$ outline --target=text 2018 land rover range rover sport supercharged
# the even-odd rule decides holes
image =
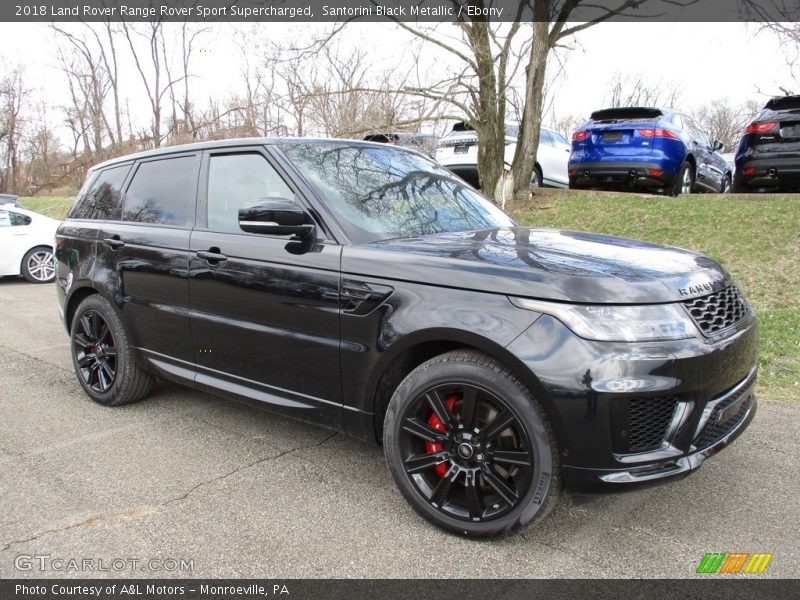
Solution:
[[[411,150],[366,142],[262,139],[213,142],[158,150],[115,159],[92,169],[57,237],[57,289],[77,375],[88,395],[100,404],[117,405],[143,398],[156,377],[255,404],[384,445],[390,470],[401,492],[421,515],[453,533],[486,537],[507,533],[545,517],[561,489],[609,491],[627,489],[685,475],[732,441],[754,417],[757,340],[756,318],[739,290],[719,264],[694,252],[594,234],[518,227],[508,216],[433,161]]]

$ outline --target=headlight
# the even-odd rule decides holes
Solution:
[[[558,319],[579,336],[587,339],[601,341],[618,341],[633,342],[682,339],[694,337],[697,329],[690,318],[679,305],[671,304],[631,306],[611,305],[583,305],[561,304],[521,298],[510,297],[511,302],[520,308],[548,314]]]

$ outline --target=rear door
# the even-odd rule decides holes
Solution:
[[[694,154],[697,165],[697,172],[695,176],[696,184],[715,191],[719,190],[724,172],[714,156],[714,151],[707,133],[695,120],[683,115],[684,124],[691,137],[691,141],[689,151]]]
[[[571,150],[571,146],[564,137],[557,133],[546,129],[541,129],[539,148],[537,154],[537,159],[542,169],[545,182],[549,184],[557,184],[568,185],[568,163]]]
[[[330,238],[307,244],[284,237],[242,232],[238,224],[238,210],[264,197],[285,198],[305,203],[297,189],[264,147],[237,148],[209,151],[204,155],[201,199],[190,247],[190,292],[192,300],[192,329],[198,373],[196,380],[198,387],[221,388],[239,396],[269,404],[276,409],[296,417],[336,427],[341,426],[341,381],[339,361],[339,281],[341,246]]]
[[[191,225],[194,219],[200,152],[155,157],[138,161],[133,167],[125,185],[124,202],[121,212],[113,206],[111,215],[99,223],[95,285],[105,289],[108,297],[113,298],[119,307],[133,344],[153,367],[165,374],[190,379],[194,377],[192,344],[189,312],[188,251]]]

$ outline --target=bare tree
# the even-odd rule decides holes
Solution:
[[[655,82],[648,80],[641,75],[627,75],[617,72],[612,77],[609,87],[607,98],[604,102],[609,108],[626,107],[658,106],[671,107],[676,105],[680,100],[680,90],[675,83],[665,83],[660,80]]]
[[[175,128],[177,116],[173,120],[171,128],[165,133],[163,129],[164,97],[173,92],[173,86],[189,79],[189,67],[195,35],[183,30],[182,43],[182,61],[181,72],[173,78],[170,74],[172,70],[164,23],[157,20],[139,24],[133,24],[122,20],[122,31],[146,94],[151,111],[151,120],[148,137],[152,139],[152,145],[157,148],[161,146],[165,139]],[[182,112],[189,113],[190,107],[187,83]]]
[[[738,105],[733,105],[726,99],[719,99],[702,106],[692,112],[692,116],[706,128],[712,140],[722,141],[729,152],[735,150],[745,127],[759,111],[760,107],[756,102],[751,101]]]
[[[24,82],[24,69],[20,66],[14,66],[0,81],[0,152],[2,156],[4,168],[0,176],[0,189],[16,194],[20,187],[20,147],[24,129],[23,109],[30,96],[31,90],[27,88]]]
[[[514,22],[501,24],[482,21],[459,21],[456,26],[458,34],[454,36],[447,27],[428,27],[398,22],[398,26],[414,35],[429,49],[444,50],[456,64],[451,73],[437,81],[399,88],[405,93],[429,99],[436,108],[447,106],[470,125],[478,137],[478,172],[481,185],[490,194],[494,193],[505,167],[504,162],[506,138],[505,123],[508,104],[508,90],[523,64],[521,59],[527,48],[525,42],[517,43],[516,37],[521,29],[521,17],[528,3],[520,1]],[[440,110],[438,117],[443,118],[450,116],[446,110]]]

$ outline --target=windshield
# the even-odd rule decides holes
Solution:
[[[495,206],[439,165],[419,155],[395,148],[333,142],[296,143],[286,142],[279,147],[317,189],[321,197],[336,216],[354,243],[366,243],[393,238],[513,226],[513,221]]]

